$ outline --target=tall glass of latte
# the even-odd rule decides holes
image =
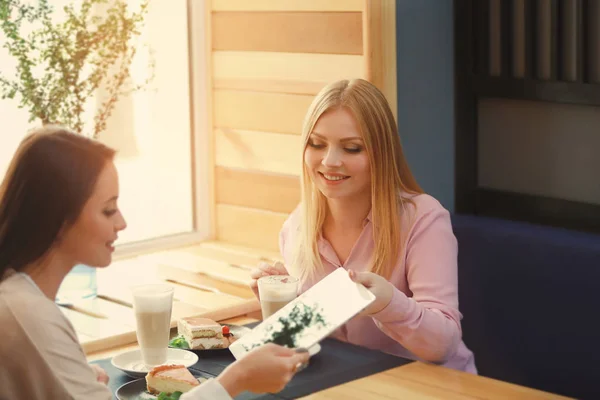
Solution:
[[[263,319],[266,319],[297,297],[298,285],[298,279],[294,277],[286,275],[272,275],[259,278],[258,281],[258,287],[262,313]]]
[[[174,290],[172,286],[165,284],[147,284],[132,287],[134,312],[136,317],[136,333],[144,364],[149,368],[158,365],[166,363],[167,359],[167,351],[170,335],[170,324]]]

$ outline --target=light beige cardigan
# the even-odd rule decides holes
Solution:
[[[28,276],[9,270],[0,282],[0,399],[55,400],[79,399],[86,400],[113,400],[112,394],[105,384],[97,382],[95,373],[88,364],[73,327],[54,302],[47,298]],[[180,397],[184,400],[203,399],[220,400],[232,400],[216,379],[212,379]]]

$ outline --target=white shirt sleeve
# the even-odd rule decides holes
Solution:
[[[231,396],[228,393],[218,381],[214,379],[209,379],[201,384],[201,385],[188,392],[183,394],[180,398],[180,400],[232,400]]]

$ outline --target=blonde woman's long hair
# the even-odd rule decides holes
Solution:
[[[411,172],[404,156],[394,117],[385,96],[372,84],[362,79],[336,81],[323,88],[313,101],[305,117],[302,130],[303,156],[314,126],[322,115],[330,110],[343,107],[350,111],[358,123],[369,159],[371,175],[371,193],[373,236],[375,247],[370,271],[389,279],[401,249],[401,211],[409,200],[400,194],[418,194],[423,192]],[[327,204],[325,196],[321,193],[312,180],[302,157],[301,194],[301,213],[298,239],[295,246],[292,268],[295,274],[307,279],[313,279],[321,275],[323,268],[317,245],[327,213]]]

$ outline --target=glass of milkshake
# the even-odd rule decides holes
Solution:
[[[143,362],[148,369],[167,362],[167,350],[169,341],[171,316],[174,290],[172,286],[165,284],[147,284],[132,287],[133,301],[133,306],[136,318],[136,333],[142,356]]]
[[[297,297],[298,286],[299,282],[297,278],[287,275],[271,275],[259,278],[258,281],[258,288],[261,306],[263,320],[268,318],[291,301]]]

